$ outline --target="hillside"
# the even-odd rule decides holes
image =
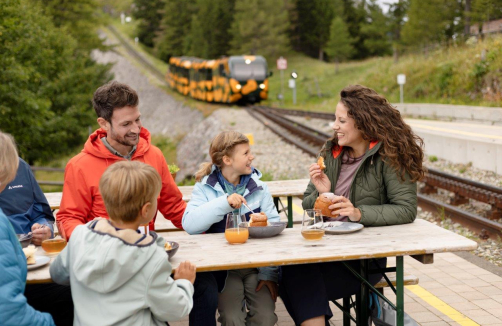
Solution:
[[[338,73],[335,72],[335,64],[323,62],[292,51],[284,56],[288,61],[288,69],[284,71],[284,107],[321,111],[332,111],[338,100],[339,91],[346,85],[359,83],[375,89],[394,103],[399,102],[399,87],[396,81],[397,74],[405,73],[407,82],[404,88],[404,101],[408,103],[427,103],[460,104],[482,106],[502,106],[502,95],[500,83],[502,76],[502,36],[494,36],[479,42],[438,50],[427,55],[421,54],[411,54],[401,57],[398,63],[394,63],[392,57],[373,58],[362,61],[353,61],[340,64]],[[277,97],[281,90],[280,72],[276,68],[276,63],[269,61],[269,69],[273,71],[273,76],[269,79],[270,87],[269,100],[262,104],[277,106],[281,104]],[[292,90],[287,87],[292,70],[298,72],[297,87],[297,105],[292,104]],[[152,56],[146,48],[139,44],[135,47],[150,57],[158,69],[167,70],[167,65]],[[134,32],[134,25],[122,25],[114,20],[114,25],[131,39]]]

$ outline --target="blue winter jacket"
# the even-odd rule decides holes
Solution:
[[[19,165],[15,179],[10,183],[6,187],[0,194],[0,207],[9,219],[16,233],[20,234],[30,232],[33,224],[37,223],[49,226],[53,234],[53,226],[54,218],[51,209],[28,164],[19,157]]]
[[[196,183],[189,202],[183,215],[182,224],[184,230],[190,234],[213,233],[221,233],[225,231],[225,225],[226,221],[224,216],[234,210],[229,204],[227,200],[227,195],[218,181],[216,167],[213,165],[211,173],[203,178],[200,182]],[[263,211],[267,216],[269,221],[274,222],[279,221],[280,217],[273,202],[273,200],[266,184],[260,180],[262,174],[258,170],[254,169],[243,196],[246,200],[249,207],[256,213]],[[278,281],[278,269],[275,267],[259,268],[258,279],[265,280]],[[250,211],[243,206],[240,212],[245,215],[249,221]]]
[[[0,208],[0,269],[1,273],[0,280],[0,324],[4,326],[14,325],[19,326],[27,325],[34,326],[44,326],[55,325],[50,314],[37,311],[27,303],[24,293],[27,275],[26,258],[10,222]]]

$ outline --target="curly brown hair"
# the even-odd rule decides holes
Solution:
[[[423,139],[414,133],[409,125],[405,123],[398,110],[390,104],[386,98],[380,95],[372,89],[361,85],[351,85],[344,88],[340,93],[340,101],[347,109],[348,116],[354,119],[356,128],[361,131],[363,138],[368,141],[378,141],[382,142],[379,152],[385,162],[397,170],[404,181],[406,172],[410,175],[412,183],[418,181],[424,177],[425,169],[422,164],[424,157],[423,148],[424,144]],[[338,142],[336,131],[330,140],[337,146]]]

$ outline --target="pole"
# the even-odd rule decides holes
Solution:
[[[283,100],[284,94],[283,96],[284,92],[283,81],[284,70],[282,69],[280,70],[281,80],[281,95],[280,97],[281,101],[281,105],[283,105]]]
[[[400,84],[400,102],[402,105],[403,101],[403,84]]]
[[[293,104],[296,105],[296,82],[295,85],[293,88]]]

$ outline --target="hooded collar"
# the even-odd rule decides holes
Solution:
[[[105,146],[100,139],[107,136],[107,132],[100,128],[91,134],[86,142],[82,151],[97,157],[102,158],[118,160],[122,158],[115,155]],[[133,153],[132,158],[143,156],[149,150],[151,143],[151,136],[148,130],[143,127],[140,132],[139,142],[136,146],[136,151]]]
[[[327,145],[327,148],[333,147],[332,148],[332,154],[335,159],[338,158],[342,151],[343,150],[343,146],[337,146],[339,145],[334,146],[331,140],[326,144],[328,145],[332,145],[329,147]],[[367,153],[370,155],[374,153],[370,153],[368,152],[373,152],[373,148],[377,145],[379,145],[375,150],[375,151],[379,149],[380,147],[380,142],[376,140],[370,142],[368,151]]]
[[[219,169],[213,164],[211,172],[209,175],[203,178],[202,183],[207,185],[211,187],[216,191],[225,193],[225,191],[218,179]],[[253,171],[250,175],[249,174],[250,178],[246,185],[245,191],[243,196],[245,197],[253,193],[258,190],[262,190],[263,188],[257,184],[256,180],[260,179],[262,175],[260,171],[254,168],[253,167]],[[243,181],[241,177],[241,182]]]

